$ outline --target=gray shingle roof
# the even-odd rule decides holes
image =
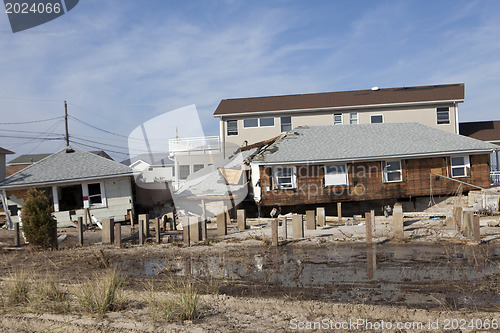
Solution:
[[[368,124],[300,127],[291,131],[268,148],[258,160],[262,162],[275,163],[317,161],[340,161],[413,157],[457,153],[489,152],[499,147],[488,143],[452,133],[447,132],[418,123],[387,123],[383,124]]]
[[[80,181],[104,178],[124,176],[132,175],[132,171],[129,167],[87,151],[71,148],[72,152],[68,152],[64,149],[49,156],[12,175],[4,180],[0,182],[0,188],[40,186],[40,185],[63,182]]]
[[[29,164],[35,163],[51,155],[52,154],[45,153],[47,154],[27,154],[21,155],[19,156],[7,163],[8,165]],[[89,151],[92,153],[110,159],[112,158],[107,154],[104,151],[100,150],[101,151]]]

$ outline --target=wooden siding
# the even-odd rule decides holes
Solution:
[[[297,188],[280,190],[273,188],[271,166],[260,166],[260,182],[262,189],[262,205],[267,206],[275,205],[280,206],[352,201],[375,200],[427,196],[431,195],[431,181],[432,183],[432,195],[450,195],[457,191],[460,183],[436,176],[431,176],[431,171],[446,176],[451,176],[450,157],[438,157],[434,158],[410,159],[402,160],[403,182],[384,183],[382,178],[383,162],[364,162],[348,164],[349,185],[324,186],[324,170],[323,165],[311,165],[297,166]],[[468,171],[468,176],[455,179],[486,188],[490,188],[490,180],[489,155],[470,155],[470,162],[471,167]],[[467,191],[473,189],[472,187],[463,185],[462,190]]]

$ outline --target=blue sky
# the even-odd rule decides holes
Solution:
[[[464,82],[466,86],[466,102],[460,105],[460,121],[500,119],[498,108],[500,79],[500,1],[248,1],[82,0],[72,11],[46,24],[15,34],[11,32],[6,14],[0,13],[0,107],[2,123],[22,122],[63,116],[63,101],[67,99],[69,115],[115,134],[103,132],[70,118],[70,134],[79,142],[111,151],[116,159],[121,160],[127,151],[127,136],[138,125],[166,112],[192,104],[196,105],[206,135],[218,135],[218,122],[211,116],[221,99],[241,97],[363,89]],[[38,123],[17,125],[0,125],[0,146],[21,153],[45,153],[64,148],[64,141],[29,140],[31,136],[50,137],[65,133],[61,119]],[[180,123],[179,136],[183,135]]]

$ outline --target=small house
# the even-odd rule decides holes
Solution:
[[[115,218],[115,220],[123,220],[129,210],[133,209],[133,194],[132,190],[133,172],[129,167],[96,154],[71,147],[67,147],[36,162],[17,172],[0,182],[0,192],[9,207],[10,217],[13,222],[19,221],[18,211],[23,205],[23,198],[29,188],[36,188],[45,191],[54,206],[54,214],[59,226],[69,226],[71,221],[76,221],[78,217],[85,215],[85,209],[90,209],[90,214],[99,220],[106,218]]]

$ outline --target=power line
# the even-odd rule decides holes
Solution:
[[[57,117],[46,119],[32,121],[20,122],[1,123],[0,124],[1,125],[16,125],[23,124],[38,123],[45,122],[58,119],[63,118],[63,116],[58,116],[60,117]]]
[[[73,140],[72,141],[72,142],[78,145],[90,148],[97,149],[102,149],[102,147],[100,147],[89,145]],[[124,152],[111,150],[107,149],[105,150],[108,152],[110,152],[120,154],[127,156],[129,156],[129,154]]]

